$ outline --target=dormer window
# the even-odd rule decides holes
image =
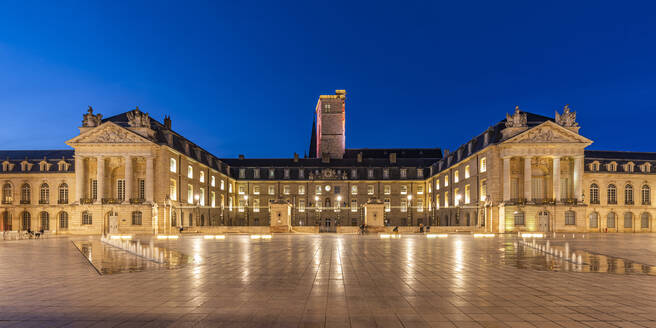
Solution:
[[[628,172],[634,172],[634,170],[635,164],[632,162],[628,162],[630,163],[625,164],[625,171]]]
[[[33,165],[26,160],[25,160],[20,163],[21,165],[21,171],[26,172],[26,171],[30,171]]]
[[[424,169],[420,168],[418,169],[417,170],[417,177],[422,178],[423,178],[424,174],[423,175],[423,170]]]
[[[299,178],[302,178],[300,179],[304,178],[304,171],[303,169],[299,169],[298,171],[299,175]]]
[[[284,168],[284,177],[285,179],[289,179],[290,177],[290,170],[286,168],[285,170]]]
[[[255,168],[254,171],[254,179],[259,179],[260,177],[260,170],[257,168]]]
[[[406,168],[402,168],[401,170],[400,168],[400,177],[403,178],[407,178],[407,170]]]
[[[470,155],[472,152],[472,142],[469,142],[467,146],[468,151],[468,155]]]
[[[484,135],[484,145],[488,145],[489,141],[489,132],[486,132]]]
[[[357,169],[351,169],[351,178],[353,179],[357,179]]]
[[[275,173],[274,169],[269,169],[269,178],[272,179],[275,177]]]
[[[384,170],[383,168],[383,177],[384,179],[388,179],[389,177],[389,168],[385,168]]]
[[[617,169],[617,164],[616,162],[612,162],[608,164],[607,165],[607,170],[613,172],[615,172]]]
[[[590,163],[590,170],[594,172],[598,172],[600,168],[600,163],[597,161]]]
[[[239,178],[243,179],[244,177],[245,179],[245,170],[244,168],[240,168],[239,171]]]
[[[642,166],[641,164],[641,171],[644,173],[649,173],[651,170],[651,164],[649,162],[645,162]]]
[[[374,170],[372,169],[368,169],[368,178],[371,179],[374,177]]]

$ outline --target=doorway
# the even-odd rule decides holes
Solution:
[[[543,232],[549,232],[549,213],[546,211],[542,211],[538,213],[538,231]]]
[[[336,232],[336,223],[334,219],[328,218],[322,218],[324,219],[320,219],[320,232],[327,232],[332,233]]]

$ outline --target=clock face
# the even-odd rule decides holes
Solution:
[[[328,184],[327,186],[326,184],[325,189],[327,192],[330,191],[331,188]]]

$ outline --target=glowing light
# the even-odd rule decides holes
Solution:
[[[397,239],[401,238],[401,235],[399,234],[379,234],[379,238],[384,239]]]
[[[110,238],[115,240],[120,239],[128,240],[132,239],[132,235],[111,235]]]
[[[426,238],[444,238],[448,237],[448,234],[426,234]]]
[[[477,233],[473,235],[475,236],[473,237],[478,238],[488,238],[495,237],[495,234],[491,233]]]
[[[172,239],[176,239],[176,240],[180,237],[177,235],[157,235],[156,239],[157,238],[159,240]]]
[[[272,235],[270,234],[266,234],[262,235],[258,234],[257,234],[250,235],[250,238],[253,239],[272,239]]]
[[[523,238],[543,238],[544,236],[544,234],[542,233],[522,233],[521,236]]]

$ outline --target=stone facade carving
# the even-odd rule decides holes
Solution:
[[[338,179],[344,180],[348,179],[348,175],[347,175],[346,171],[330,169],[331,168],[325,168],[320,171],[316,169],[314,172],[310,172],[309,177],[310,180],[340,180]]]
[[[515,108],[514,114],[512,116],[506,113],[506,122],[505,124],[506,128],[510,128],[515,127],[513,128],[526,127],[527,125],[527,118],[526,113],[519,112],[521,111],[517,105]]]
[[[565,105],[563,109],[563,113],[562,115],[558,113],[558,111],[555,112],[555,119],[556,123],[564,127],[578,127],[578,123],[576,121],[576,112],[571,112],[569,106],[570,105]]]
[[[134,110],[127,113],[128,123],[131,127],[143,127],[150,128],[150,121],[149,114],[144,112],[140,111],[139,107],[137,106]]]
[[[99,131],[94,131],[93,133],[78,140],[75,142],[82,143],[140,143],[144,142],[140,137],[130,132],[115,126],[107,125]]]
[[[82,125],[84,127],[95,127],[100,125],[102,120],[102,114],[93,114],[93,110],[92,106],[88,106],[88,109],[87,114],[83,114],[83,118]]]
[[[551,129],[544,127],[539,127],[532,130],[528,131],[527,136],[517,141],[524,143],[538,143],[561,142],[572,142],[573,140],[562,135],[558,133]]]

